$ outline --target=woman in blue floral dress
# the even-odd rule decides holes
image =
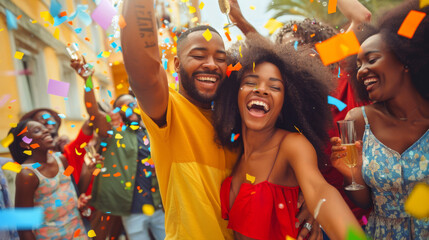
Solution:
[[[352,169],[356,178],[356,182],[367,187],[362,190],[348,192],[349,196],[361,207],[373,209],[370,215],[366,229],[367,235],[373,239],[429,239],[429,218],[418,219],[405,211],[404,204],[416,184],[421,182],[429,184],[429,38],[429,16],[424,17],[412,38],[400,36],[397,32],[408,13],[412,10],[423,12],[429,15],[429,6],[420,9],[418,0],[412,0],[404,3],[384,15],[379,25],[379,32],[366,39],[362,44],[361,51],[357,57],[357,85],[366,90],[368,98],[374,103],[367,106],[353,109],[348,113],[346,119],[354,120],[357,136],[363,141],[356,143],[357,147],[362,149],[362,158],[357,167]],[[344,149],[340,144],[339,138],[333,138],[333,153],[331,157],[333,164],[345,177],[344,184],[348,186],[351,182],[351,170],[340,161],[345,155]]]

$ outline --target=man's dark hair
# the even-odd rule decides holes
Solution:
[[[26,161],[29,157],[29,155],[25,154],[24,155],[24,150],[27,150],[21,146],[22,139],[24,135],[22,133],[20,136],[16,136],[23,131],[27,125],[28,121],[34,121],[30,118],[26,118],[26,119],[20,121],[15,128],[11,128],[8,133],[9,134],[13,134],[14,139],[13,140],[13,141],[8,147],[13,159],[18,163],[21,164]]]
[[[286,34],[291,33],[295,37],[300,39],[302,44],[309,44],[313,45],[319,42],[324,41],[336,35],[337,31],[329,25],[317,21],[314,19],[307,18],[301,21],[291,21],[284,25],[277,34],[274,41],[278,44],[284,44],[283,38]]]
[[[243,74],[252,69],[254,64],[257,65],[264,62],[268,62],[274,64],[280,70],[284,83],[284,100],[283,107],[276,124],[276,127],[292,132],[298,132],[297,128],[311,143],[315,149],[319,158],[319,164],[327,159],[324,150],[324,146],[329,140],[327,130],[331,123],[332,118],[327,101],[327,97],[330,89],[325,84],[332,75],[329,70],[310,56],[304,56],[297,53],[291,46],[285,46],[280,49],[265,39],[252,38],[250,36],[242,47],[242,59],[238,53],[238,49],[229,50],[234,52],[227,55],[234,59],[228,59],[228,64],[234,64],[240,62],[242,66],[241,70],[237,72],[232,72],[229,78],[224,81],[219,88],[218,95],[215,101],[213,118],[216,135],[216,141],[220,144],[232,148],[240,146],[242,142],[241,137],[237,141],[231,142],[231,134],[241,134],[242,128],[242,122],[239,111],[237,99],[241,81]]]
[[[128,96],[135,97],[127,93],[125,94],[120,94],[115,100],[113,104],[113,108],[119,107],[121,106],[117,106],[117,101],[118,103],[119,99],[125,96]]]
[[[211,32],[213,32],[221,36],[217,30],[210,26],[202,25],[201,25],[188,29],[184,32],[180,34],[180,36],[177,41],[177,53],[178,57],[180,55],[182,51],[182,47],[185,42],[186,42],[188,35],[194,32],[201,31],[206,31],[207,29]]]
[[[419,7],[419,0],[408,0],[383,14],[378,23],[377,30],[372,29],[370,34],[366,34],[360,41],[364,42],[368,38],[376,34],[380,33],[383,40],[387,46],[404,66],[408,67],[412,83],[416,89],[425,99],[429,99],[429,83],[428,79],[429,73],[429,19],[427,16],[422,20],[411,39],[400,35],[397,33],[404,20],[410,11],[413,10],[423,12],[429,15],[429,6],[422,8]],[[362,82],[357,81],[356,75],[357,71],[355,70],[352,81],[362,100],[369,100],[369,97],[366,88]],[[356,61],[353,65],[356,66]]]

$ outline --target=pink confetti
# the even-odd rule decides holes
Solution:
[[[28,144],[30,144],[32,141],[32,139],[25,136],[22,138],[23,142],[24,142]]]
[[[366,216],[362,216],[362,220],[361,218],[363,225],[367,225],[368,224],[368,220],[367,220]]]

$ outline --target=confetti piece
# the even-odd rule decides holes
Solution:
[[[74,167],[73,167],[69,165],[65,170],[63,174],[66,176],[70,176],[73,171],[74,171]]]
[[[211,40],[212,36],[212,35],[209,29],[208,29],[202,34],[204,38],[205,38],[207,42]]]
[[[131,182],[126,182],[125,185],[127,188],[131,187],[132,186]]]
[[[368,221],[365,215],[363,215],[361,220],[364,226],[368,224]]]
[[[196,8],[192,6],[189,6],[189,13],[192,14],[196,12]]]
[[[103,51],[101,55],[102,57],[107,58],[110,56],[110,52],[106,51]]]
[[[113,18],[116,14],[116,9],[111,5],[110,1],[106,0],[101,0],[97,7],[92,13],[91,18],[96,22],[105,30],[109,27],[111,23]]]
[[[53,35],[56,39],[59,39],[59,33],[60,35],[59,28],[56,28]]]
[[[268,29],[270,35],[274,33],[277,29],[282,27],[283,25],[284,24],[280,22],[275,19],[272,18],[267,21],[267,22],[264,26],[264,28]]]
[[[75,148],[75,151],[76,155],[80,156],[81,155],[83,154],[80,152]]]
[[[139,126],[133,125],[129,127],[133,130],[136,130],[140,128]]]
[[[118,89],[122,89],[123,88],[123,84],[121,84],[123,83],[119,84],[115,87]]]
[[[153,206],[154,205],[149,204],[145,204],[142,206],[142,210],[143,214],[148,215],[146,216],[150,216],[154,214],[155,210]]]
[[[40,12],[40,16],[44,19],[44,21],[50,22],[53,26],[54,22],[54,19],[51,14],[47,11],[43,11],[45,12]]]
[[[29,138],[25,136],[21,139],[25,142],[25,143],[30,144],[32,140],[32,139]]]
[[[100,168],[96,168],[93,172],[92,175],[97,176],[101,171],[101,169]]]
[[[334,105],[339,109],[337,110],[342,111],[345,107],[346,109],[347,104],[346,104],[338,99],[335,98],[331,96],[328,96],[328,104]]]
[[[347,231],[346,240],[365,240],[367,239],[364,233],[357,230],[352,226],[349,226],[347,229]]]
[[[252,185],[255,181],[255,177],[246,173],[246,180],[252,183]]]
[[[419,183],[417,184],[416,184],[409,196],[404,205],[405,209],[406,212],[415,217],[419,219],[425,218],[429,217],[429,204],[428,206],[429,198],[429,185],[424,183]]]
[[[127,25],[125,21],[125,20],[121,14],[119,17],[119,19],[118,24],[121,29],[122,29]]]
[[[38,162],[37,162],[33,164],[32,163],[32,168],[36,169],[42,165]]]
[[[82,32],[82,28],[76,28],[74,31],[78,34]]]
[[[291,237],[288,235],[286,236],[286,240],[297,240],[295,238]]]
[[[251,5],[250,8],[251,10],[255,10],[257,8],[255,6]]]
[[[295,41],[294,43],[294,47],[295,51],[297,51],[298,45],[298,41]]]
[[[61,5],[57,0],[51,0],[51,4],[50,7],[49,12],[51,15],[52,16],[58,16],[60,14],[62,6]]]
[[[353,31],[348,32],[339,34],[331,38],[320,43],[315,44],[316,49],[319,54],[322,61],[324,65],[328,65],[332,63],[337,62],[348,56],[358,53],[360,49],[360,45]]]
[[[80,235],[80,231],[82,230],[78,229],[74,232],[73,237],[76,238]]]
[[[61,200],[57,199],[55,201],[55,206],[57,207],[62,206],[62,204]]]
[[[336,12],[337,0],[329,0],[328,7],[328,14],[334,13]]]
[[[122,175],[120,174],[122,173],[118,172],[112,175],[115,177],[118,177]]]
[[[4,220],[0,222],[0,230],[16,229],[21,230],[27,230],[38,229],[41,225],[43,221],[44,211],[42,207],[35,207],[33,208],[5,208],[0,211],[0,219]],[[5,218],[8,221],[4,221]]]
[[[0,143],[1,143],[1,144],[4,148],[8,148],[8,147],[14,140],[14,135],[11,133],[10,133],[3,139],[2,139]]]
[[[26,127],[16,136],[19,136],[25,133],[26,131],[27,133],[27,127]]]
[[[18,173],[21,171],[22,167],[21,165],[15,162],[8,162],[2,166],[3,171],[4,170],[7,170],[12,171]]]
[[[241,63],[239,62],[234,66],[233,67],[231,63],[227,68],[227,69],[226,73],[228,77],[229,77],[232,71],[239,71],[242,67]]]
[[[30,147],[34,149],[38,148],[39,146],[40,148],[40,145],[36,143],[35,144],[31,144]]]
[[[225,32],[225,36],[227,37],[228,41],[231,41],[232,40],[228,32]]]
[[[30,156],[32,155],[32,151],[30,150],[24,150],[23,153]]]
[[[429,5],[429,0],[420,0],[420,8],[422,8],[428,5]]]
[[[23,58],[24,54],[23,52],[16,51],[14,56],[16,59],[20,59],[21,60]]]
[[[50,79],[48,84],[48,88],[47,93],[50,94],[59,96],[63,97],[67,97],[68,95],[69,88],[70,84],[66,82],[57,81],[57,80]]]
[[[411,39],[413,36],[420,23],[426,15],[426,13],[413,10],[411,10],[406,17],[400,27],[397,33],[400,35]]]
[[[90,230],[88,233],[88,237],[95,237],[96,235],[95,231],[94,230]]]
[[[242,36],[243,35],[237,35],[237,41],[239,41],[243,39]]]
[[[301,135],[302,133],[299,129],[299,128],[294,125],[294,127]]]
[[[199,6],[199,7],[202,11],[205,5],[204,2],[201,2]]]
[[[6,15],[7,27],[9,30],[13,30],[18,28],[17,21],[16,22],[16,18],[7,8],[6,10]]]

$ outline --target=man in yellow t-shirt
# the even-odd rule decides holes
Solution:
[[[218,146],[214,141],[215,135],[211,120],[211,105],[218,87],[225,78],[227,68],[225,47],[220,34],[210,26],[199,26],[182,33],[177,43],[177,55],[174,60],[175,68],[179,78],[179,93],[169,89],[166,73],[160,63],[157,32],[153,6],[153,0],[124,0],[123,16],[127,25],[122,29],[121,38],[125,65],[130,78],[130,84],[143,111],[142,117],[150,136],[152,157],[155,163],[161,195],[165,209],[166,239],[233,239],[233,232],[227,229],[227,222],[221,218],[220,195],[220,187],[222,182],[231,172],[238,155]]]

